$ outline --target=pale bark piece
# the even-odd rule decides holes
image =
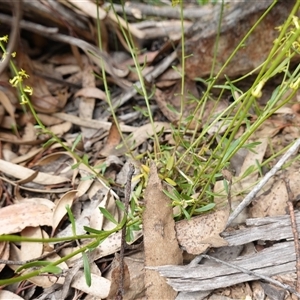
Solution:
[[[165,195],[162,190],[162,185],[157,173],[156,165],[152,162],[150,169],[150,173],[148,183],[145,192],[145,210],[143,214],[144,245],[145,251],[145,267],[171,264],[178,265],[182,264],[182,253],[177,242],[175,230],[175,223],[173,219],[173,214],[170,200]],[[177,293],[166,283],[165,279],[161,278],[157,272],[152,270],[146,269],[145,274],[145,279],[146,295],[148,299],[174,299]]]
[[[290,216],[286,215],[279,215],[281,216],[259,218],[247,219],[246,224],[250,228],[241,229],[233,231],[225,232],[222,235],[227,242],[228,242],[230,246],[243,245],[253,241],[259,240],[263,240],[276,241],[287,239],[292,239],[293,237],[290,220]],[[300,212],[296,212],[295,215],[297,226],[298,233],[300,231]]]
[[[255,279],[255,276],[249,275],[241,272],[235,269],[218,263],[211,264],[207,260],[204,264],[193,266],[164,266],[153,268],[160,271],[161,275],[168,278],[168,283],[172,285],[177,291],[193,292],[198,291],[208,291],[223,287],[229,286]],[[267,248],[260,252],[255,252],[249,255],[241,256],[235,259],[230,259],[229,263],[254,271],[259,274],[270,276],[277,274],[285,274],[295,271],[295,253],[293,241],[287,242],[274,243],[274,246]],[[286,215],[281,216],[249,219],[246,222],[247,228],[225,232],[221,234],[230,246],[246,245],[251,242],[260,240],[279,241],[292,239],[293,235],[290,222],[290,216]],[[297,230],[300,231],[300,212],[295,212],[297,226]]]
[[[244,273],[232,267],[220,264],[216,265],[199,265],[195,267],[185,266],[164,266],[153,268],[151,268],[159,271],[161,275],[168,278],[168,283],[177,291],[191,292],[200,291],[207,291],[257,279],[256,276]],[[231,264],[250,270],[258,274],[270,277],[279,274],[293,272],[295,271],[295,253],[293,241],[290,242],[280,243],[253,254],[240,257],[235,260],[230,261]]]
[[[53,214],[52,210],[48,207],[42,204],[34,204],[29,202],[25,202],[20,204],[14,204],[0,209],[0,234],[5,234],[16,233],[21,231],[27,227],[48,226],[52,226],[52,218]]]
[[[228,245],[228,243],[218,235],[225,230],[229,214],[229,210],[227,209],[225,210],[221,210],[205,215],[195,217],[190,220],[183,220],[176,223],[176,227],[177,237],[180,244],[189,253],[197,255],[202,253],[210,247],[220,247]]]
[[[225,5],[224,10],[224,16],[220,28],[220,38],[217,40],[218,22],[220,15],[220,5],[216,5],[209,22],[204,22],[200,19],[190,28],[185,41],[186,68],[185,73],[189,78],[193,79],[196,77],[205,77],[210,75],[214,59],[216,62],[213,76],[217,74],[236,47],[251,28],[273,1],[271,0],[264,1],[233,1]],[[274,40],[278,37],[279,33],[276,28],[284,23],[294,4],[294,1],[279,1],[272,9],[271,11],[255,29],[235,55],[223,73],[230,77],[242,75],[254,69],[264,62],[273,45]],[[218,49],[216,58],[214,55],[215,44],[218,43]],[[181,53],[177,56],[181,58]]]

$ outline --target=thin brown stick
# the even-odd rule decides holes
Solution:
[[[116,300],[121,300],[123,299],[124,291],[124,275],[125,271],[124,262],[124,256],[126,244],[126,223],[122,229],[121,241],[120,256],[120,263],[119,267],[120,271],[119,278],[119,285],[118,290],[116,294]],[[131,181],[135,170],[134,165],[130,163],[129,166],[129,170],[127,175],[127,179],[125,189],[125,195],[124,204],[125,208],[124,211],[125,216],[129,215],[128,214],[129,205],[131,192]]]
[[[297,228],[297,225],[295,217],[294,204],[293,206],[294,195],[291,190],[289,183],[289,180],[285,179],[284,180],[288,195],[288,199],[287,204],[291,221],[291,225],[294,239],[294,243],[296,259],[296,290],[299,294],[300,292],[300,252],[299,236]]]

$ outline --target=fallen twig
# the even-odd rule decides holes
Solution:
[[[282,157],[276,164],[264,177],[252,190],[235,209],[228,219],[227,226],[228,227],[232,222],[242,211],[245,208],[250,204],[256,195],[260,190],[268,181],[271,177],[275,175],[283,165],[296,151],[300,145],[300,138],[299,138]]]
[[[231,267],[240,271],[251,276],[255,276],[265,281],[284,289],[285,290],[287,290],[292,293],[300,297],[300,293],[297,292],[299,291],[296,291],[291,287],[288,285],[282,283],[267,276],[260,274],[257,273],[250,270],[248,270],[240,266],[235,265],[230,263],[211,256],[206,254],[204,255],[200,255],[204,258],[210,259],[223,264],[229,267]]]
[[[147,16],[164,17],[172,19],[180,19],[181,17],[180,7],[164,6],[155,6],[147,4],[137,3],[132,3],[128,2],[125,6],[123,5],[113,4],[114,9],[117,13],[124,14],[124,13],[128,16],[133,16],[139,19],[143,16]],[[194,7],[188,7],[183,10],[184,19],[205,18],[209,14],[211,14],[213,9],[210,7]],[[112,4],[108,3],[103,6],[107,10]]]
[[[148,82],[153,82],[154,78],[155,79],[165,71],[177,57],[177,53],[178,52],[174,51],[160,62],[158,65],[156,65],[154,69],[145,76],[145,80]],[[113,109],[115,109],[121,106],[137,94],[139,89],[141,89],[142,84],[138,81],[130,88],[124,92],[119,96],[112,100],[113,105]]]
[[[294,207],[293,204],[294,196],[292,192],[290,187],[289,182],[286,178],[284,180],[288,194],[288,199],[287,203],[290,217],[291,221],[292,231],[294,239],[295,252],[296,256],[296,277],[297,275],[296,282],[296,290],[299,294],[300,290],[300,252],[299,237],[295,215]]]
[[[11,33],[9,37],[9,41],[5,55],[3,60],[1,61],[0,66],[0,74],[5,70],[9,63],[11,58],[11,55],[15,48],[17,43],[17,39],[19,34],[19,27],[22,14],[22,1],[20,0],[18,1],[13,1],[13,11],[15,15],[14,16],[12,20],[12,29]]]

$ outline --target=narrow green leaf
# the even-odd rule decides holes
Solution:
[[[79,134],[76,138],[72,146],[71,151],[73,152],[78,144],[82,138],[82,134]]]
[[[125,211],[125,208],[124,203],[117,199],[116,198],[115,202],[118,207],[123,211]]]
[[[226,192],[228,194],[229,189],[227,180],[225,179],[223,179],[223,185]]]
[[[23,265],[16,270],[16,273],[20,272],[22,270],[34,267],[46,266],[52,263],[48,261],[33,261],[35,262],[30,262]]]
[[[76,163],[71,166],[72,171],[73,170],[79,167],[80,163],[81,162],[78,162]]]
[[[171,170],[173,169],[174,163],[174,158],[175,157],[171,156],[167,159],[166,169],[170,171]]]
[[[76,232],[76,228],[75,219],[73,214],[71,210],[69,205],[66,205],[66,209],[68,214],[69,219],[71,223],[72,228],[72,232],[74,236],[77,235]]]
[[[177,186],[177,183],[170,178],[169,179],[168,177],[164,179],[167,183],[173,186]]]
[[[248,167],[242,175],[241,178],[244,178],[248,176],[252,173],[254,172],[255,168],[255,167],[256,166],[252,165]]]
[[[82,158],[82,160],[85,165],[89,165],[89,159],[87,154],[84,154]]]
[[[191,218],[190,214],[182,207],[182,210],[187,220],[190,220]]]
[[[180,199],[179,199],[173,194],[172,194],[166,190],[163,190],[164,193],[171,199],[175,201],[180,201]]]
[[[100,234],[104,232],[103,230],[97,230],[87,226],[85,226],[83,227],[86,232],[93,234]]]
[[[263,173],[261,165],[257,159],[256,158],[255,162],[258,169],[259,173],[262,178],[263,174]]]
[[[206,212],[211,210],[215,207],[215,203],[210,203],[204,206],[196,209],[195,208],[195,212],[201,213],[202,212]]]
[[[117,225],[118,225],[118,223],[115,219],[110,213],[109,211],[102,207],[99,207],[99,208],[101,212],[105,217],[107,219],[113,223]]]
[[[88,259],[88,258],[85,252],[83,252],[82,255],[83,261],[84,273],[87,286],[91,287],[91,274],[90,265]]]
[[[45,273],[58,274],[62,273],[62,269],[60,267],[51,265],[49,265],[45,267],[40,270],[41,273]]]
[[[57,141],[53,138],[50,139],[43,144],[43,148],[45,148],[49,147],[54,143]]]
[[[95,175],[93,174],[89,174],[91,175],[85,176],[80,178],[81,181],[85,181],[90,180],[95,178]]]

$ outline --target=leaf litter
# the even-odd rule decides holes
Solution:
[[[126,91],[130,82],[138,79],[135,72],[128,68],[132,63],[126,53],[123,62],[116,59],[112,50],[107,53],[99,53],[96,47],[88,42],[95,39],[85,25],[88,16],[95,20],[96,5],[89,1],[83,7],[73,1],[68,1],[61,6],[68,7],[71,18],[69,24],[81,39],[77,39],[61,34],[56,34],[57,46],[62,47],[60,43],[68,41],[73,48],[72,52],[51,50],[37,60],[29,49],[18,48],[18,66],[30,74],[29,84],[34,88],[34,95],[32,100],[39,117],[48,129],[60,137],[67,146],[71,147],[80,133],[82,138],[75,148],[80,155],[88,153],[90,161],[115,185],[111,189],[82,164],[76,169],[71,168],[76,160],[61,148],[60,143],[41,148],[49,138],[36,130],[33,117],[20,109],[15,92],[5,87],[0,92],[0,136],[2,151],[0,166],[2,186],[1,191],[0,227],[2,235],[16,233],[25,238],[71,237],[74,229],[67,218],[66,204],[71,207],[75,222],[75,230],[78,235],[86,234],[86,227],[102,230],[112,230],[116,225],[102,215],[99,208],[105,208],[118,223],[122,220],[123,214],[115,203],[122,198],[129,160],[128,148],[136,155],[153,151],[152,139],[155,132],[163,135],[166,143],[171,126],[177,123],[180,116],[168,108],[180,109],[181,94],[178,73],[170,68],[156,81],[157,87],[154,97],[156,101],[152,108],[155,118],[152,126],[142,112],[145,106],[138,96],[133,97],[132,102],[119,107],[116,112],[120,120],[131,120],[119,124],[125,139],[123,140],[112,118],[107,103],[107,98],[101,86],[102,79],[93,75],[103,66],[109,76],[108,83],[115,83]],[[213,188],[217,205],[215,211],[174,223],[171,201],[163,192],[165,186],[156,167],[152,164],[148,173],[136,162],[137,174],[132,186],[132,195],[135,202],[144,207],[143,226],[144,250],[125,257],[124,299],[136,299],[146,296],[150,299],[161,298],[175,299],[177,293],[166,280],[150,267],[165,265],[179,265],[183,264],[182,251],[194,256],[211,250],[227,254],[238,250],[226,246],[227,242],[221,235],[225,230],[229,213],[227,179],[217,181]],[[57,284],[63,288],[58,295],[66,297],[75,291],[86,299],[93,297],[99,299],[114,298],[117,288],[118,267],[121,232],[116,232],[89,251],[92,285],[88,287],[82,265],[82,258],[77,255],[59,266],[72,278],[67,285],[63,274],[32,277],[29,281],[44,289],[45,293],[39,296],[51,295],[50,289]],[[231,189],[232,202],[239,202],[271,165],[261,166],[268,157],[299,136],[299,115],[297,105],[285,106],[263,124],[252,141],[259,144],[240,158],[236,154],[231,160],[233,171]],[[285,171],[280,171],[257,196],[239,223],[243,223],[246,218],[270,217],[284,215],[288,197],[282,178],[288,178],[294,195],[299,195],[298,167],[296,162]],[[28,261],[50,253],[46,260],[56,261],[84,246],[87,241],[80,240],[64,247],[57,253],[52,252],[60,243],[1,242],[0,254],[2,260]],[[194,129],[214,122],[214,117],[229,107],[229,102],[225,100],[216,103],[208,102],[201,108],[203,116],[195,115],[188,129]],[[245,283],[221,291],[230,299],[262,293],[267,289],[257,286],[257,281],[252,284]],[[155,72],[157,56],[168,55],[166,42],[160,51],[147,51],[138,57],[141,63],[147,61],[143,73]],[[199,98],[199,87],[193,80],[187,80],[185,96],[189,103],[184,112],[184,117],[191,115],[197,105],[195,98]],[[126,48],[114,15],[101,8],[100,17],[111,29]],[[140,40],[145,40],[149,32],[138,27],[138,23],[127,26],[125,21],[120,18],[122,26]],[[18,289],[14,286],[13,291],[0,290],[0,299],[10,298],[29,299],[24,291],[17,296]],[[223,133],[228,128],[225,122],[216,122],[207,134]],[[140,241],[142,235],[141,227],[131,233],[130,245]],[[175,41],[176,32],[165,33],[171,41]],[[36,34],[41,38],[40,45],[48,45],[49,40]],[[114,98],[121,90],[112,86],[111,90]],[[147,182],[146,191],[135,192],[142,187],[143,180]],[[132,117],[132,103],[140,108]],[[253,169],[252,176],[242,177],[249,168]],[[37,51],[41,51],[36,40],[30,40]],[[109,45],[107,35],[103,42],[108,51]],[[11,264],[6,264],[14,271],[18,268]],[[83,50],[85,55],[75,49],[74,45]],[[218,290],[210,299],[217,299]],[[135,46],[141,48],[141,44],[134,40]],[[73,18],[78,13],[81,18]],[[97,56],[102,56],[102,64]],[[58,20],[51,20],[57,25]]]

